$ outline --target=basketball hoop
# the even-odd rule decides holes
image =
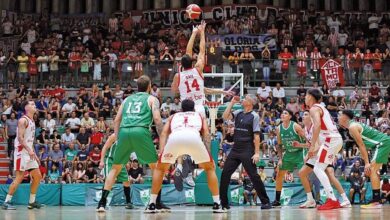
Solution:
[[[221,104],[221,102],[211,101],[206,101],[205,105],[206,104],[208,106],[209,110],[209,117],[211,128],[211,134],[214,135],[216,130],[215,121],[217,118],[218,108]]]

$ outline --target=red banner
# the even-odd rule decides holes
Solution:
[[[342,87],[343,85],[344,87],[344,80],[342,66],[336,61],[332,59],[328,59],[330,60],[320,61],[322,79],[329,89],[335,88],[337,83],[340,83]]]

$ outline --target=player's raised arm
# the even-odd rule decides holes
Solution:
[[[104,157],[106,154],[107,150],[109,150],[112,146],[116,140],[117,139],[115,133],[113,134],[111,134],[108,138],[101,151],[101,157],[99,167],[101,170],[104,166]]]
[[[233,105],[239,102],[240,98],[238,97],[234,97],[231,101],[227,106],[222,116],[223,119],[225,120],[229,120],[233,119],[232,110]]]
[[[199,52],[196,64],[195,63],[195,68],[201,73],[203,73],[203,71],[205,63],[205,52],[206,48],[205,33],[205,29],[206,25],[205,21],[202,21],[201,25],[198,28],[198,29],[200,33],[200,39]]]
[[[194,26],[196,27],[193,27],[192,33],[190,38],[187,44],[186,50],[186,54],[188,54],[192,59],[193,52],[193,48],[197,33],[198,33],[198,26]]]
[[[160,105],[158,99],[152,96],[150,96],[149,99],[149,104],[152,110],[153,120],[155,124],[158,135],[160,136],[163,129],[163,125],[161,117],[159,105]]]

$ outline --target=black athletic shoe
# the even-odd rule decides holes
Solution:
[[[98,212],[105,212],[106,210],[106,201],[100,200],[98,204],[98,206],[96,210]]]
[[[276,201],[276,199],[273,203],[272,201],[272,207],[281,207],[281,205],[280,201]]]
[[[177,168],[174,174],[174,184],[177,191],[181,192],[183,189],[183,176],[182,172],[178,169]]]
[[[183,158],[183,162],[182,167],[183,165],[182,174],[183,178],[186,178],[187,177],[190,172],[191,174],[192,161],[191,157],[188,155],[184,155]]]
[[[171,208],[170,208],[164,204],[162,203],[157,203],[156,206],[157,211],[162,212],[170,212],[171,210]]]
[[[261,209],[272,209],[272,205],[269,203],[265,203],[267,204],[261,204]]]
[[[29,209],[35,209],[33,208],[37,209],[41,209],[39,208],[43,207],[43,205],[36,201],[32,203],[29,203],[27,207]]]
[[[212,206],[213,213],[226,213],[228,209],[225,207],[223,207],[219,204],[214,202],[213,207]]]
[[[134,209],[134,208],[133,204],[129,203],[127,203],[125,207],[125,209]]]
[[[154,203],[150,203],[146,208],[144,212],[145,213],[157,213],[156,205]]]

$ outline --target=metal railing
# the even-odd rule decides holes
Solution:
[[[134,79],[138,78],[140,75],[145,74],[151,77],[152,81],[162,87],[167,87],[171,84],[174,74],[178,72],[179,62],[161,60],[151,61],[146,60],[136,61],[126,61],[112,63],[101,63],[101,78],[98,78],[94,72],[94,63],[86,64],[81,61],[70,61],[59,63],[59,71],[53,71],[48,68],[48,72],[42,72],[38,61],[37,65],[37,72],[35,76],[28,72],[29,68],[30,64],[24,64],[27,70],[23,73],[19,72],[21,63],[17,63],[13,66],[5,64],[0,65],[0,83],[4,88],[11,84],[16,85],[23,83],[28,85],[42,87],[47,84],[57,84],[68,87],[78,87],[82,85],[90,86],[94,83],[101,84],[108,83],[112,86],[119,83],[123,86],[130,84],[135,85]],[[302,83],[309,83],[315,81],[319,82],[323,80],[320,69],[315,70],[310,59],[304,60],[305,66],[299,68],[298,64],[299,60],[295,59],[288,60],[288,67],[283,69],[282,66],[283,61],[279,59],[272,59],[266,60],[260,59],[256,59],[251,61],[245,61],[239,60],[235,62],[224,60],[218,65],[205,66],[204,72],[233,73],[244,73],[246,86],[257,87],[264,81],[268,84],[272,85],[276,82],[281,82],[285,85],[292,86],[297,86]],[[341,60],[340,64],[346,85],[368,85],[373,82],[385,85],[390,83],[390,60],[386,60],[381,62],[382,70],[375,70],[372,62],[360,61],[353,61]],[[306,74],[302,76],[298,74],[298,70],[305,70]],[[12,74],[12,70],[17,70],[13,73]],[[86,67],[82,65],[89,65]]]

